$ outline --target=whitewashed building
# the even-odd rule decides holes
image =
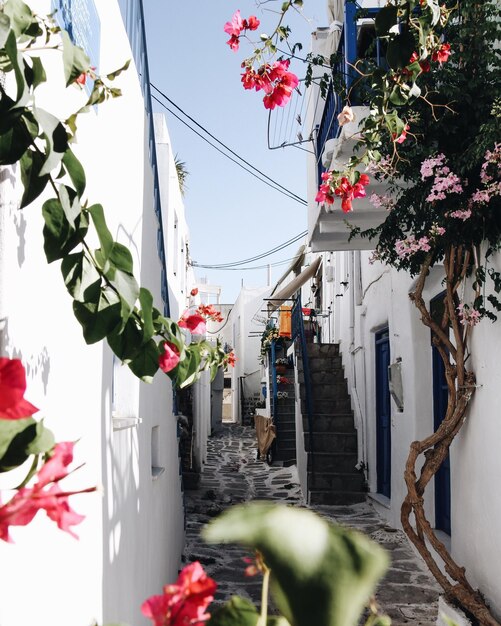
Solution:
[[[321,169],[341,169],[351,154],[353,142],[350,138],[357,126],[338,128],[336,117],[344,104],[332,91],[310,120],[310,128],[317,128],[316,157],[310,155],[308,164],[309,182],[309,245],[321,262],[313,280],[318,309],[328,313],[318,319],[321,343],[337,343],[341,354],[357,433],[357,465],[365,474],[370,499],[392,527],[400,528],[400,507],[407,492],[404,481],[404,469],[411,442],[430,435],[440,421],[447,398],[441,361],[431,343],[430,331],[421,322],[419,313],[408,297],[416,285],[409,275],[378,263],[369,263],[371,243],[366,240],[348,240],[349,233],[340,208],[331,212],[314,201]],[[450,456],[426,492],[426,511],[441,540],[450,548],[453,558],[464,567],[471,584],[480,590],[496,616],[501,618],[501,588],[498,582],[501,576],[500,545],[497,530],[501,513],[501,498],[495,486],[497,477],[501,475],[501,460],[497,443],[501,438],[501,421],[497,418],[499,366],[497,355],[501,334],[499,325],[484,321],[473,331],[471,343],[471,367],[476,373],[478,385],[464,426],[451,447]],[[374,14],[370,13],[358,22],[356,30],[347,26],[347,15],[352,9],[342,1],[330,0],[328,4],[329,26],[314,33],[314,50],[332,52],[341,46],[346,54],[357,50],[364,32],[373,29]],[[431,270],[423,296],[432,313],[438,314],[443,288],[441,267]],[[385,218],[364,199],[359,199],[349,221],[368,229]],[[305,482],[304,442],[298,436],[298,466]],[[360,2],[373,11],[386,3]],[[359,119],[363,114],[363,107],[353,106]],[[493,267],[499,272],[499,256],[493,260]],[[389,375],[392,379],[393,396],[389,390]],[[369,189],[367,196],[378,189]]]
[[[86,518],[76,529],[79,541],[60,531],[41,512],[29,526],[11,529],[15,544],[0,543],[1,574],[0,623],[4,626],[25,626],[36,623],[57,626],[87,626],[91,623],[127,623],[137,625],[149,623],[140,613],[141,602],[177,577],[184,540],[184,516],[176,419],[173,413],[173,390],[169,379],[159,371],[151,385],[142,383],[117,361],[105,343],[85,346],[80,325],[73,315],[58,263],[47,265],[43,249],[41,199],[19,212],[19,194],[15,167],[0,170],[0,354],[23,359],[27,372],[27,397],[37,407],[58,441],[76,441],[76,464],[86,464],[64,481],[66,489],[76,489],[99,485],[99,493],[74,496],[72,506]],[[153,293],[156,307],[176,318],[187,305],[186,260],[187,229],[165,122],[160,118],[155,119],[156,141],[149,91],[147,59],[141,1],[119,0],[73,2],[34,0],[29,4],[42,15],[57,7],[89,53],[98,72],[106,74],[132,58],[131,68],[116,80],[124,96],[105,103],[81,117],[75,151],[86,169],[88,199],[102,203],[112,235],[132,252],[137,280]],[[51,82],[51,88],[41,88],[43,105],[50,110],[74,109],[85,95],[75,87],[63,95]],[[9,476],[10,484],[1,483],[2,488],[13,487],[20,477]]]

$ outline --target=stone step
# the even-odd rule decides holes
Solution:
[[[312,408],[314,413],[332,414],[333,413],[351,413],[351,400],[349,396],[332,399],[325,399],[312,396]],[[301,410],[303,415],[306,416],[307,412],[306,402],[303,397],[301,400]]]
[[[329,491],[327,490],[338,492],[346,491],[351,492],[365,492],[365,479],[363,472],[355,471],[346,473],[332,472],[323,472],[317,471],[314,473],[308,472],[308,488],[312,490]]]
[[[312,424],[315,432],[349,432],[347,433],[355,432],[353,414],[351,413],[340,413],[336,414],[316,414],[312,416]],[[306,433],[309,429],[307,415],[303,415],[303,428]]]
[[[319,472],[350,473],[355,471],[355,467],[358,461],[357,454],[354,452],[340,452],[336,453],[328,452],[315,452],[313,461],[311,453],[308,456],[308,460],[307,467],[308,471],[312,471],[312,466],[315,472]]]
[[[341,383],[346,382],[343,368],[336,368],[338,369],[316,371],[310,372],[310,379],[311,385],[317,385],[337,383]],[[299,383],[302,384],[304,383],[304,372],[301,371],[299,375]]]
[[[318,357],[309,357],[309,368],[310,372],[325,371],[329,371],[337,369],[342,369],[342,360],[341,356],[325,357]],[[302,361],[302,358],[298,358],[298,367],[299,371],[303,371],[304,369]]]
[[[310,356],[335,356],[339,355],[339,344],[335,343],[319,343],[315,344],[307,344],[307,351]]]
[[[357,492],[341,492],[317,490],[309,491],[309,504],[338,505],[349,505],[363,502],[367,499],[365,493]]]
[[[357,452],[357,433],[339,433],[313,432],[313,452]],[[310,452],[310,435],[306,432],[304,436],[306,450]]]
[[[348,389],[345,381],[339,382],[335,382],[331,380],[328,384],[315,384],[311,386],[312,397],[321,399],[338,398],[344,398],[348,397]],[[301,397],[305,397],[306,391],[306,385],[302,384],[300,393]]]

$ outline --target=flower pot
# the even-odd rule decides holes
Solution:
[[[288,366],[279,364],[280,365],[275,365],[275,367],[276,373],[282,375],[286,373],[287,371],[287,367]]]

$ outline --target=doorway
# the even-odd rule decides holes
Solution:
[[[389,388],[388,369],[390,361],[389,329],[385,328],[375,333],[375,347],[376,361],[375,368],[376,390],[376,461],[377,483],[377,492],[391,499],[391,408]]]

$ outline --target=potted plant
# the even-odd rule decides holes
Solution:
[[[287,370],[288,364],[288,359],[286,358],[277,358],[275,361],[275,369],[277,374],[285,374]]]

